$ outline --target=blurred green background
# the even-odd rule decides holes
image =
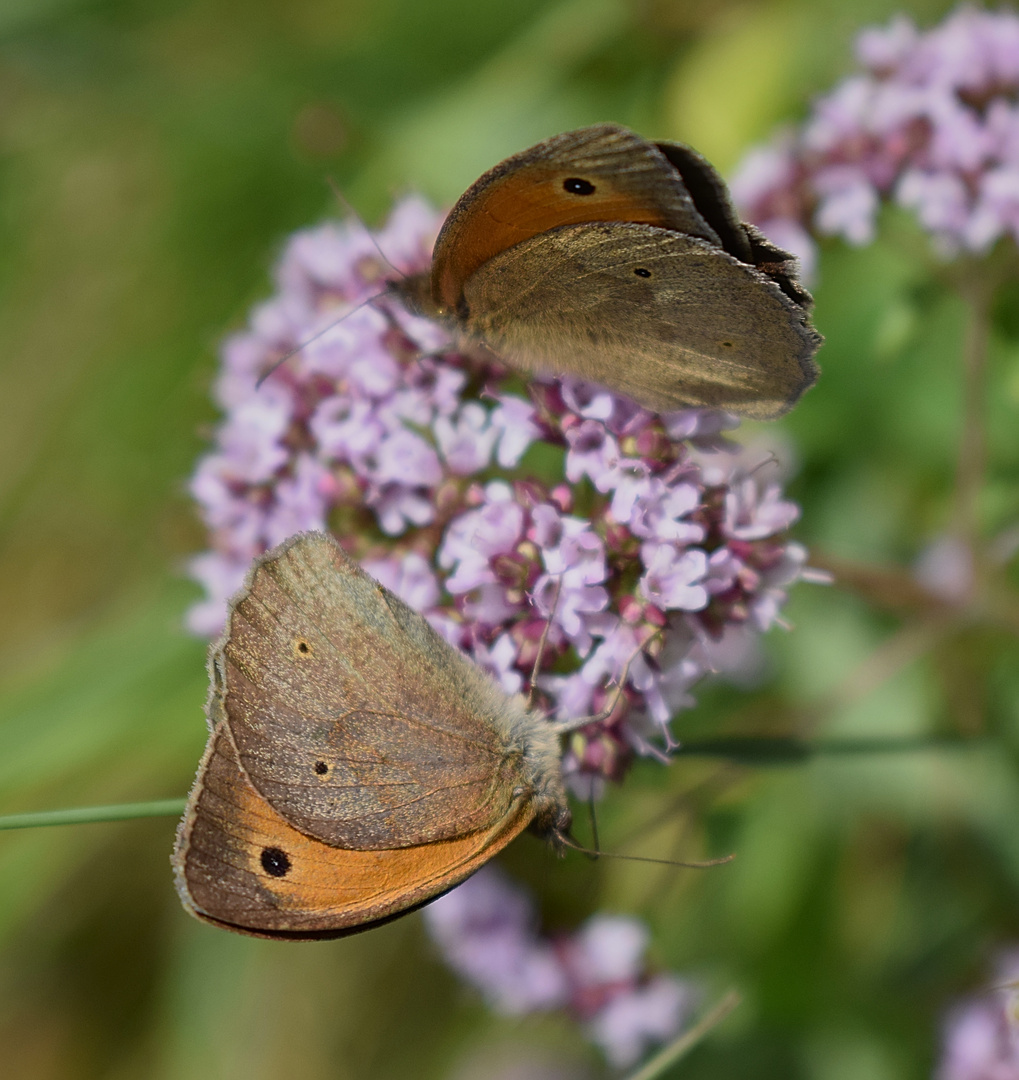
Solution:
[[[182,613],[198,594],[180,570],[204,539],[183,487],[217,417],[208,399],[218,341],[269,288],[267,272],[287,233],[335,212],[330,176],[369,222],[379,222],[395,195],[414,188],[447,205],[487,166],[556,131],[607,119],[695,145],[724,171],[850,68],[853,32],[903,9],[927,26],[948,10],[946,3],[818,0],[521,0],[500,4],[444,0],[0,0],[0,813],[184,795],[204,744],[204,645],[181,632]],[[863,755],[825,755],[782,768],[685,757],[667,769],[646,762],[603,803],[602,846],[650,853],[737,850],[737,863],[708,873],[549,858],[533,839],[515,843],[505,862],[538,892],[549,926],[572,927],[596,909],[636,913],[652,925],[654,963],[745,994],[744,1006],[671,1075],[707,1080],[888,1080],[931,1076],[944,1005],[983,977],[996,944],[1019,940],[1019,680],[1014,636],[984,624],[932,628],[847,590],[799,585],[788,608],[794,631],[769,635],[772,675],[754,694],[713,686],[675,726],[680,737],[796,733],[845,736],[968,736],[966,746]],[[177,904],[168,863],[175,821],[158,820],[0,833],[0,1073],[19,1078],[494,1078],[505,1062],[606,1072],[568,1017],[496,1018],[441,965],[415,916],[350,940],[308,946],[247,940],[197,924]],[[816,322],[826,336],[820,384],[783,424],[802,461],[790,491],[805,506],[797,537],[838,558],[903,566],[951,522],[964,309],[909,221],[888,215],[880,242],[855,251],[833,242],[823,250]],[[1019,319],[1003,300],[992,340],[991,458],[981,509],[988,536],[1019,520]]]

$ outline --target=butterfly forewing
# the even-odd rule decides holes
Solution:
[[[214,657],[221,689],[214,687],[210,715],[225,718],[243,766],[255,789],[295,828],[328,844],[366,849],[408,847],[490,828],[508,813],[520,757],[494,719],[505,703],[486,676],[437,635],[422,617],[368,576],[324,534],[306,534],[293,539],[255,567],[243,592],[232,603],[227,632]]]
[[[698,211],[709,224],[718,238],[719,246],[743,262],[753,263],[753,250],[744,224],[738,214],[727,186],[710,162],[690,147],[680,143],[659,142],[655,145],[673,167],[677,169]]]
[[[555,227],[583,222],[606,221],[642,222],[691,234],[718,244],[719,238],[694,205],[678,170],[670,163],[656,145],[617,125],[602,124],[556,136],[508,159],[479,179],[460,199],[448,217],[436,244],[431,284],[436,301],[450,309],[456,308],[468,278],[485,262],[510,247]]]

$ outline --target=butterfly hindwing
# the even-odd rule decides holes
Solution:
[[[468,876],[518,834],[530,818],[526,805],[518,799],[505,817],[490,829],[417,847],[388,850],[354,850],[330,846],[309,837],[293,827],[264,800],[245,774],[229,731],[223,723],[212,733],[178,836],[173,862],[178,891],[187,909],[206,922],[260,936],[297,939],[333,937],[373,926],[441,894]]]
[[[609,386],[658,412],[694,407],[729,409],[757,418],[773,418],[784,413],[817,378],[812,357],[820,340],[807,321],[807,314],[766,275],[702,240],[647,225],[611,223],[558,228],[537,236],[491,259],[466,282],[465,332],[529,371],[571,375]]]

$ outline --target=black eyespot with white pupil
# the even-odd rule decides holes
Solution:
[[[277,847],[267,847],[262,850],[260,861],[263,869],[268,875],[279,878],[283,877],[291,870],[291,863],[287,853]]]
[[[576,195],[585,196],[593,194],[596,190],[595,186],[588,180],[581,178],[568,178],[563,183],[563,188],[567,193]]]
[[[646,279],[652,277],[652,272],[647,269],[642,267],[634,268],[634,274],[639,277]]]

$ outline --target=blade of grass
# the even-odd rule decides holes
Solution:
[[[676,754],[714,756],[755,764],[788,764],[825,754],[866,754],[896,752],[912,752],[929,749],[957,748],[975,740],[955,737],[908,736],[900,738],[888,737],[869,739],[830,740],[813,744],[794,738],[723,737],[718,739],[696,741],[683,744]],[[45,811],[0,816],[0,831],[46,826],[93,823],[163,816],[175,816],[183,812],[186,800],[179,798],[164,800]]]
[[[183,798],[36,812],[0,816],[0,831],[35,827],[92,823],[126,820],[165,816],[177,816],[183,813],[186,802]]]
[[[737,991],[731,990],[694,1025],[654,1056],[625,1080],[655,1080],[663,1075],[666,1070],[680,1060],[717,1026],[727,1016],[740,1004],[741,998]]]

